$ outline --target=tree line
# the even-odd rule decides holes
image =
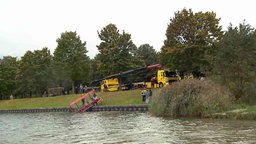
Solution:
[[[191,72],[196,76],[206,76],[217,82],[221,83],[231,90],[236,98],[248,102],[256,101],[256,92],[254,89],[256,83],[255,74],[256,42],[256,30],[244,21],[235,28],[231,24],[225,32],[219,24],[221,18],[217,18],[215,12],[198,12],[194,13],[191,9],[185,9],[175,12],[175,16],[171,18],[165,34],[166,38],[159,53],[149,44],[143,44],[137,47],[132,40],[131,34],[124,31],[120,31],[115,24],[110,23],[98,31],[98,36],[101,41],[97,46],[99,53],[91,60],[87,55],[86,42],[81,40],[77,32],[68,31],[61,33],[60,37],[56,40],[57,46],[52,55],[47,47],[42,48],[42,50],[28,51],[18,60],[16,57],[8,56],[4,56],[0,61],[0,99],[8,99],[11,94],[21,98],[35,96],[41,96],[47,88],[60,86],[74,93],[75,86],[81,83],[87,84],[92,80],[124,71],[158,63],[160,63],[165,67],[173,70],[177,69],[182,73]]]

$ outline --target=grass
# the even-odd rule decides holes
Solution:
[[[65,107],[69,107],[69,104],[76,99],[82,95],[80,94],[75,94],[71,95],[67,95],[51,97],[30,98],[18,99],[8,100],[4,100],[0,101],[0,109],[23,109],[44,108],[52,108]],[[96,92],[96,93],[101,99],[100,104],[98,105],[106,106],[127,105],[133,105],[144,104],[142,101],[141,95],[141,91],[139,90],[131,90],[129,91],[108,92]]]
[[[141,91],[139,90],[130,90],[128,91],[109,92],[102,92],[97,94],[102,98],[102,100],[100,104],[101,105],[105,106],[109,105],[113,106],[120,105],[132,105],[145,104],[142,101],[141,95]]]
[[[208,116],[211,118],[222,118],[235,119],[252,120],[256,120],[256,105],[251,106],[253,105],[238,104],[240,105],[235,104],[235,106],[233,106],[237,108],[232,108],[231,110],[225,112],[217,113],[215,113]]]
[[[247,112],[252,113],[256,113],[256,105],[252,106],[248,106],[247,111]]]

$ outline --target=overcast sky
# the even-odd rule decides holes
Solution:
[[[107,25],[111,23],[115,24],[120,31],[124,31],[131,34],[133,42],[138,46],[147,43],[154,47],[159,52],[164,40],[166,39],[165,34],[167,27],[170,22],[170,18],[173,18],[175,12],[180,11],[184,8],[188,9],[191,8],[193,12],[205,11],[212,11],[216,13],[217,18],[221,18],[220,24],[225,31],[231,22],[235,27],[244,20],[253,27],[256,28],[256,9],[253,0],[0,0],[0,58],[8,55],[19,58],[25,54],[29,50],[40,50],[44,47],[48,47],[52,54],[57,45],[56,40],[62,32],[69,31],[76,31],[82,41],[86,41],[86,45],[88,52],[87,54],[92,58],[98,53],[97,46],[100,42],[97,32]]]

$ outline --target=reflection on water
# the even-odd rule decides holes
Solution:
[[[0,129],[1,133],[0,138],[0,143],[20,143],[33,143],[40,144],[57,143],[108,143],[252,143],[256,142],[256,121],[226,120],[204,119],[165,119],[151,116],[147,113],[117,112],[97,112],[93,113],[42,113],[12,114],[0,114]]]

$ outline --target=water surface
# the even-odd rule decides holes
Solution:
[[[154,117],[147,113],[131,112],[105,112],[83,113],[54,113],[12,113],[0,114],[0,129],[1,133],[0,138],[0,143],[9,144],[29,144],[49,144],[56,143],[54,144],[85,143],[164,143],[256,143],[256,121],[232,120],[200,119],[167,119],[156,117]]]

